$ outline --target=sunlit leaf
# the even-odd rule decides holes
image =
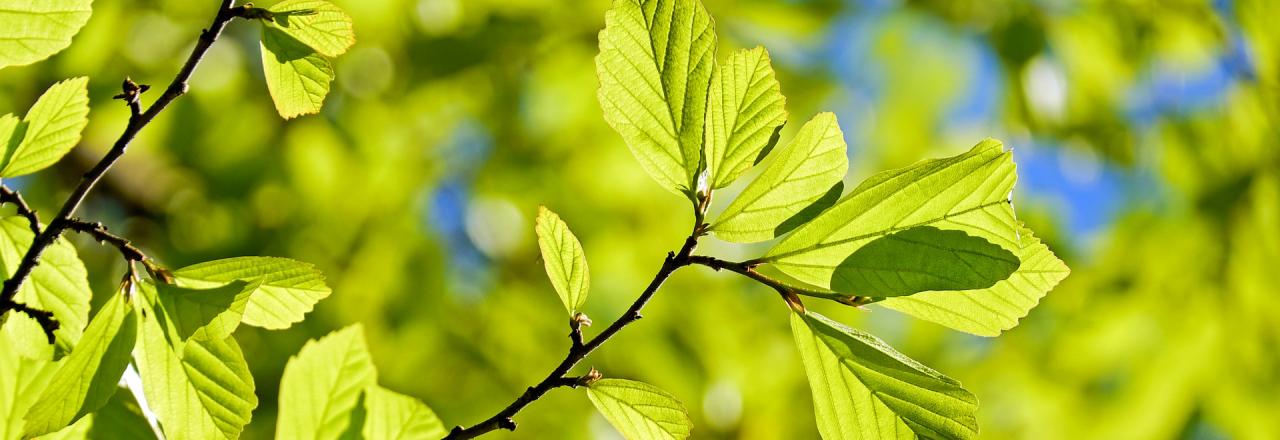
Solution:
[[[672,395],[654,386],[641,382],[619,379],[601,379],[591,384],[587,391],[588,397],[605,418],[628,440],[671,439],[677,440],[687,438],[692,430],[692,423],[682,404]]]
[[[870,177],[834,206],[781,240],[763,259],[781,271],[803,282],[827,288],[849,285],[840,280],[848,275],[841,271],[841,265],[863,246],[900,231],[926,226],[944,230],[956,230],[987,241],[1010,252],[1019,250],[1014,214],[1009,198],[1017,175],[1010,153],[1005,152],[998,141],[985,140],[966,153],[949,158],[925,161],[905,168],[878,173]],[[904,273],[900,272],[882,274],[885,284],[897,281],[888,280]],[[918,276],[939,279],[948,273],[928,272]],[[861,292],[842,292],[857,295]]]
[[[53,347],[47,343],[39,324],[23,314],[8,313],[0,329],[0,439],[7,440],[22,438],[25,423],[24,419],[29,410],[37,401],[43,391],[62,363],[52,361]]]
[[[363,390],[376,385],[376,372],[367,350],[362,327],[357,324],[332,333],[318,340],[309,341],[286,365],[281,381],[276,438],[331,440],[338,438],[351,427],[351,414],[358,404]]]
[[[978,290],[924,292],[907,297],[889,298],[877,304],[896,310],[955,329],[983,336],[997,336],[1002,331],[1013,327],[1051,290],[1070,273],[1069,268],[1060,260],[1025,227],[1019,227],[1022,248],[1019,253],[1021,264],[1011,276],[989,288]]]
[[[90,18],[92,0],[0,0],[0,68],[17,65],[26,65],[45,59],[69,46],[72,39]]]
[[[899,353],[874,336],[844,326],[813,313],[804,316],[792,313],[791,326],[811,386],[818,429],[824,439],[912,439],[917,438],[962,439],[976,438],[978,429],[976,417],[977,399],[957,382]]]
[[[553,286],[570,314],[580,311],[586,299],[589,290],[590,280],[589,268],[580,242],[558,215],[544,207],[540,207],[536,223],[536,232],[545,270]]]
[[[252,417],[252,411],[258,403],[254,390],[254,383],[243,354],[235,340],[230,337],[219,340],[204,340],[196,338],[185,341],[173,340],[172,336],[177,334],[164,310],[145,303],[154,300],[156,293],[148,282],[138,285],[144,293],[134,300],[139,307],[141,322],[137,349],[134,356],[138,371],[143,381],[146,400],[160,422],[168,438],[236,439]]]
[[[247,288],[257,287],[252,292],[244,309],[243,322],[249,325],[271,329],[282,329],[302,320],[318,301],[329,296],[332,290],[325,284],[325,276],[313,265],[285,258],[273,257],[237,257],[201,263],[173,271],[180,286],[191,288],[216,288],[237,280],[248,282]]]
[[[60,325],[55,333],[60,351],[68,351],[79,340],[88,319],[92,294],[87,278],[87,272],[74,247],[64,238],[60,238],[42,254],[40,261],[15,297],[17,301],[37,309],[52,312]],[[6,274],[13,274],[34,238],[25,217],[11,216],[0,219],[0,265]]]
[[[88,78],[78,77],[57,83],[47,89],[30,109],[22,122],[11,135],[23,131],[22,140],[14,146],[11,138],[4,151],[3,166],[0,170],[0,177],[14,177],[38,171],[53,164],[63,157],[79,142],[82,132],[88,121],[89,103],[87,88]],[[4,132],[4,122],[0,122],[0,137]]]
[[[261,53],[265,79],[270,94],[279,114],[287,120],[300,115],[318,113],[330,88],[330,83],[335,77],[335,73],[329,61],[311,48],[273,27],[264,27],[261,39]]]
[[[834,113],[822,113],[807,122],[791,142],[774,154],[773,160],[760,175],[745,188],[712,225],[711,230],[721,239],[737,242],[757,242],[775,238],[779,226],[828,193],[834,185],[842,181],[848,167],[845,142]]]
[[[336,57],[347,51],[355,42],[355,37],[351,18],[341,9],[329,2],[320,0],[284,0],[267,8],[274,14],[268,24],[313,49],[320,54],[327,57]]]
[[[754,164],[777,131],[786,120],[785,99],[775,78],[768,52],[762,46],[753,49],[736,51],[722,64],[716,65],[711,81],[708,98],[706,137],[706,164],[710,174],[712,188],[726,187]]]
[[[118,388],[106,405],[91,415],[93,421],[89,434],[89,438],[96,439],[155,439],[156,437],[134,396],[127,389]]]
[[[374,385],[365,390],[365,400],[366,418],[362,433],[366,439],[436,440],[445,436],[447,432],[443,424],[431,409],[416,399]]]
[[[121,376],[130,360],[137,334],[137,325],[132,304],[126,304],[125,295],[117,294],[112,296],[89,324],[81,340],[64,360],[37,402],[29,411],[25,428],[26,436],[37,436],[60,430],[104,405],[115,392]]]
[[[230,336],[240,323],[247,303],[262,279],[256,277],[251,285],[243,281],[234,281],[223,286],[209,289],[194,289],[165,284],[156,285],[159,303],[163,308],[171,326],[177,333],[180,339],[185,340],[195,336],[202,339],[220,340]]]
[[[716,39],[712,20],[700,2],[679,0],[618,0],[606,14],[605,27],[599,34],[599,54],[596,59],[596,68],[600,81],[598,97],[604,111],[604,118],[622,137],[645,170],[665,188],[683,194],[691,193],[701,165],[707,93],[713,64]]]

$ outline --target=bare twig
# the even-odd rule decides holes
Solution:
[[[16,206],[17,214],[26,218],[34,235],[40,235],[40,222],[37,214],[26,202],[19,192],[11,189],[0,183],[0,204],[12,204]]]
[[[805,310],[799,296],[806,296],[827,299],[851,306],[862,306],[876,301],[874,298],[830,292],[817,291],[798,288],[758,272],[755,268],[762,263],[754,260],[742,262],[732,262],[708,256],[697,255],[689,257],[690,263],[709,267],[715,270],[728,270],[742,275],[774,289],[794,308],[800,311]]]
[[[88,194],[102,177],[125,152],[127,147],[140,131],[144,128],[175,100],[187,92],[189,79],[204,56],[231,20],[246,15],[246,7],[234,6],[235,0],[221,0],[210,27],[203,30],[190,56],[161,96],[144,112],[137,98],[144,88],[126,80],[121,93],[129,106],[131,114],[124,131],[103,158],[87,172],[46,228],[37,235],[10,279],[6,280],[0,293],[0,315],[8,310],[30,310],[30,308],[14,301],[14,297],[37,264],[44,250],[55,242],[65,230],[73,225],[73,216]],[[58,324],[51,317],[42,324],[51,341]]]
[[[127,262],[140,262],[149,261],[149,257],[139,249],[132,244],[131,241],[122,237],[112,234],[105,225],[99,222],[90,222],[82,220],[78,218],[74,218],[69,221],[67,229],[92,236],[96,240],[101,243],[106,243],[116,247]]]

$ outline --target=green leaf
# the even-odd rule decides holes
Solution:
[[[87,116],[89,112],[87,87],[88,79],[83,76],[59,82],[48,88],[30,109],[19,128],[25,126],[22,141],[12,148],[5,149],[0,177],[14,177],[38,171],[55,163],[68,153],[79,141],[83,130],[87,124]],[[0,135],[4,132],[3,127],[6,123],[0,122]],[[6,145],[12,145],[12,140]]]
[[[318,340],[309,341],[286,365],[281,382],[276,438],[288,439],[301,438],[321,440],[337,439],[350,427],[352,411],[356,408],[363,391],[376,385],[376,371],[366,347],[362,327],[357,324],[329,334]]]
[[[91,438],[90,433],[93,427],[96,417],[91,415],[82,418],[76,422],[58,431],[44,435],[39,437],[40,440],[86,440]]]
[[[26,65],[45,59],[69,46],[72,39],[90,18],[92,0],[0,0],[0,69],[9,66]]]
[[[10,153],[16,150],[21,142],[22,138],[25,133],[26,126],[21,123],[18,117],[12,114],[6,114],[0,117],[0,169],[2,169],[6,158],[10,157]]]
[[[1013,253],[1020,249],[1010,195],[1016,178],[1014,161],[997,140],[985,140],[966,153],[948,158],[921,162],[905,168],[878,173],[870,177],[834,206],[783,239],[763,257],[763,261],[771,263],[779,270],[803,282],[832,289],[840,285],[838,273],[843,262],[864,246],[883,237],[912,228],[928,226],[943,230],[957,230],[985,240]],[[946,274],[930,273],[934,277]],[[857,295],[861,292],[841,292]]]
[[[930,226],[919,226],[902,230],[871,240],[837,265],[831,279],[831,290],[878,298],[912,295],[918,292],[979,289],[990,287],[1007,278],[1019,267],[1019,260],[1015,254],[982,238],[971,236],[961,231],[943,230]]]
[[[261,43],[261,53],[265,79],[271,96],[279,114],[286,119],[306,114],[313,114],[319,112],[330,89],[330,83],[336,76],[329,61],[317,53],[313,49],[273,27],[263,27]]]
[[[725,63],[716,66],[711,78],[708,100],[706,134],[706,160],[712,188],[721,188],[727,186],[759,160],[772,137],[787,119],[785,99],[775,78],[768,53],[762,46],[753,49],[735,51]]]
[[[601,379],[588,386],[587,395],[595,406],[616,429],[628,440],[649,439],[668,439],[677,440],[687,438],[692,430],[692,423],[682,404],[672,395],[654,386],[641,382],[619,379]]]
[[[589,291],[590,279],[589,270],[582,246],[563,220],[555,213],[544,207],[540,207],[535,229],[542,258],[547,275],[570,315],[581,310]]]
[[[185,341],[171,339],[177,333],[164,309],[147,303],[155,298],[156,293],[150,283],[143,283],[138,286],[145,293],[134,299],[141,313],[139,341],[134,357],[148,404],[163,427],[166,436],[171,438],[236,439],[252,417],[252,411],[258,403],[254,390],[254,382],[239,346],[232,337],[219,340],[195,338]]]
[[[443,424],[433,411],[423,403],[411,397],[399,394],[381,387],[375,386],[365,390],[365,400],[366,418],[362,433],[365,439],[399,439],[408,440],[413,439],[434,440],[442,438],[448,433]]]
[[[268,8],[273,16],[268,25],[308,46],[321,55],[328,57],[336,57],[347,51],[355,42],[352,20],[344,11],[331,3],[320,0],[284,0]]]
[[[43,253],[40,261],[15,297],[17,301],[38,309],[51,312],[60,325],[55,334],[59,351],[67,352],[78,341],[87,322],[92,294],[87,278],[87,272],[74,247],[65,238],[60,238]],[[0,217],[0,266],[8,278],[16,269],[33,240],[33,235],[25,218],[18,216]]]
[[[43,332],[38,323],[23,314],[9,313],[0,329],[0,439],[6,440],[22,438],[25,422],[24,417],[35,403],[62,363],[50,360],[53,354],[52,346],[44,343]],[[31,346],[33,340],[42,347]]]
[[[779,152],[768,166],[725,210],[711,228],[718,238],[735,242],[757,242],[775,238],[781,225],[829,192],[833,186],[841,182],[848,168],[845,143],[835,115],[830,113],[821,113],[805,124],[793,140]]]
[[[314,265],[285,258],[255,256],[230,258],[197,264],[173,271],[178,285],[190,288],[215,288],[237,280],[249,282],[249,287],[257,287],[252,292],[244,309],[243,324],[271,329],[283,329],[302,320],[318,301],[329,296],[332,290],[325,284],[325,276]]]
[[[156,439],[155,435],[151,429],[149,423],[133,395],[126,388],[117,388],[109,402],[92,415],[93,422],[88,437],[94,439]]]
[[[882,306],[955,329],[982,336],[998,336],[1001,331],[1011,329],[1051,290],[1070,273],[1069,268],[1035,237],[1030,229],[1020,226],[1019,231],[1022,247],[1019,253],[1021,264],[1011,276],[989,288],[980,290],[923,292],[909,297],[890,298],[878,303]]]
[[[844,326],[814,313],[803,316],[792,313],[791,326],[811,387],[819,433],[826,439],[912,439],[916,438],[961,439],[976,438],[978,429],[976,417],[977,399],[957,382],[899,353],[874,336]]]
[[[599,54],[596,59],[596,69],[601,83],[598,93],[605,119],[621,136],[647,172],[665,188],[681,194],[692,194],[701,165],[707,95],[714,59],[716,39],[712,20],[699,1],[681,0],[618,0],[606,14],[605,27],[599,34]]]
[[[223,286],[209,289],[185,288],[173,285],[163,284],[156,285],[159,302],[170,322],[181,340],[193,338],[220,340],[229,336],[240,324],[247,302],[262,280],[258,277],[252,284],[237,280]]]
[[[32,437],[58,431],[103,406],[114,394],[121,376],[128,365],[137,335],[137,326],[132,305],[126,304],[125,295],[117,294],[112,296],[89,324],[82,339],[65,359],[38,401],[29,411],[26,418],[25,436]]]

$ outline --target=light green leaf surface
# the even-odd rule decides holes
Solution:
[[[355,42],[352,20],[344,11],[331,3],[320,0],[284,0],[267,8],[274,14],[268,25],[275,28],[313,49],[320,54],[327,57],[336,57],[347,51]]]
[[[718,218],[711,228],[718,238],[735,242],[755,242],[773,239],[778,235],[779,226],[828,193],[834,185],[841,182],[848,169],[845,142],[834,113],[820,113],[804,125],[793,140],[774,155],[774,159],[760,175],[746,187]]]
[[[108,438],[106,437],[91,437],[91,432],[96,418],[93,414],[79,419],[78,421],[58,431],[44,435],[39,437],[39,440],[87,440],[93,438]]]
[[[38,436],[60,430],[104,405],[116,391],[119,380],[130,360],[137,334],[137,325],[132,304],[126,304],[124,295],[117,294],[112,296],[89,324],[82,339],[65,359],[37,402],[27,413],[25,431],[27,436]]]
[[[192,339],[185,341],[176,341],[170,338],[177,333],[163,309],[143,304],[157,295],[148,282],[139,286],[143,291],[151,290],[135,299],[140,311],[141,321],[137,348],[134,355],[139,374],[143,381],[146,400],[160,422],[167,437],[174,439],[236,439],[252,417],[252,411],[258,403],[254,390],[254,383],[243,354],[233,337],[217,340]]]
[[[319,113],[330,88],[330,83],[335,77],[335,73],[329,61],[309,47],[273,27],[263,27],[261,43],[261,53],[265,79],[270,94],[279,114],[287,120],[300,115]]]
[[[708,96],[706,135],[706,163],[713,189],[727,186],[755,163],[787,118],[785,99],[775,78],[768,52],[762,46],[753,49],[735,51],[725,63],[716,65],[712,76]]]
[[[150,440],[156,437],[136,400],[129,390],[124,388],[118,388],[106,405],[91,415],[93,422],[88,437],[94,439],[115,439]]]
[[[545,207],[540,207],[535,229],[545,270],[551,283],[571,316],[581,310],[588,294],[590,282],[589,269],[582,246],[577,238],[559,216]]]
[[[374,385],[365,390],[365,400],[366,418],[362,433],[365,439],[438,440],[448,433],[442,422],[430,408],[416,399]]]
[[[834,206],[783,239],[765,255],[764,260],[783,272],[803,282],[827,288],[834,288],[833,281],[842,262],[868,243],[894,233],[916,227],[929,226],[943,230],[958,230],[990,242],[1011,252],[1020,250],[1010,195],[1016,179],[1014,162],[998,141],[987,139],[968,152],[954,157],[924,161],[908,167],[872,175]],[[856,295],[860,292],[842,292]]]
[[[3,169],[5,163],[11,152],[15,151],[21,142],[24,134],[26,126],[22,124],[19,118],[13,114],[6,114],[0,117],[0,169]]]
[[[699,1],[675,0],[618,0],[606,14],[605,27],[599,34],[599,54],[596,58],[596,70],[601,84],[597,94],[602,106],[605,120],[618,132],[646,171],[665,188],[681,194],[691,193],[701,166],[707,93],[714,62],[716,39],[712,20]]]
[[[74,247],[61,237],[43,253],[40,261],[15,297],[17,301],[38,309],[52,312],[61,326],[54,332],[60,351],[68,351],[79,340],[88,319],[92,294],[87,279],[87,272]],[[7,277],[15,271],[33,239],[33,235],[25,218],[18,216],[0,217],[0,265]]]
[[[83,130],[87,124],[87,116],[89,112],[87,87],[88,79],[83,76],[59,82],[47,89],[30,109],[17,130],[23,130],[22,141],[14,147],[5,149],[0,177],[14,177],[38,171],[55,163],[68,153],[79,141]],[[3,127],[6,123],[0,123],[0,135],[4,132]],[[12,146],[12,140],[7,145]]]
[[[249,299],[261,282],[261,278],[255,278],[252,284],[242,281],[234,281],[223,286],[207,289],[186,288],[173,285],[163,284],[156,285],[157,297],[171,325],[182,341],[194,337],[207,340],[221,340],[231,335],[241,322],[244,310]]]
[[[92,0],[0,0],[0,69],[9,66],[26,65],[45,59],[69,46],[72,39],[90,18]]]
[[[820,434],[826,439],[969,439],[977,437],[978,426],[975,416],[978,402],[975,396],[961,387],[959,383],[903,355],[872,335],[849,328],[814,313],[803,316],[792,313],[791,326],[812,390],[816,420]]]
[[[39,324],[24,314],[8,313],[0,329],[0,440],[14,440],[22,438],[25,423],[24,419],[29,410],[37,401],[43,391],[62,363],[52,361],[53,347],[47,343]]]
[[[672,395],[654,386],[641,382],[619,379],[601,379],[591,384],[586,392],[594,405],[617,430],[628,440],[670,439],[675,440],[687,438],[692,430],[692,423],[682,404]]]
[[[283,439],[303,439],[330,440],[339,438],[350,426],[352,412],[356,407],[364,390],[376,385],[376,371],[367,350],[362,327],[357,324],[332,333],[318,340],[309,341],[286,365],[281,381],[276,437]]]
[[[244,310],[243,323],[254,326],[272,329],[283,329],[302,320],[318,301],[329,296],[332,290],[325,284],[325,277],[314,265],[285,258],[252,256],[216,260],[186,267],[173,271],[178,285],[190,288],[215,288],[237,280],[249,282],[249,287],[254,287]]]
[[[1070,273],[1069,268],[1032,234],[1031,230],[1020,226],[1019,231],[1022,247],[1019,253],[1021,264],[1011,276],[989,288],[980,290],[924,292],[907,297],[890,298],[878,303],[882,306],[955,329],[982,336],[998,336],[1001,331],[1012,328],[1051,290]]]

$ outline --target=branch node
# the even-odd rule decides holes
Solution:
[[[4,308],[25,314],[37,321],[44,331],[49,344],[55,343],[55,332],[60,326],[52,312],[40,310],[15,301],[4,301],[7,303]]]
[[[498,423],[499,428],[504,429],[510,431],[515,431],[517,427],[516,423],[511,417],[506,417],[499,420]]]
[[[603,376],[595,367],[591,367],[588,373],[575,379],[573,387],[583,386],[581,387],[588,387],[603,377]]]

